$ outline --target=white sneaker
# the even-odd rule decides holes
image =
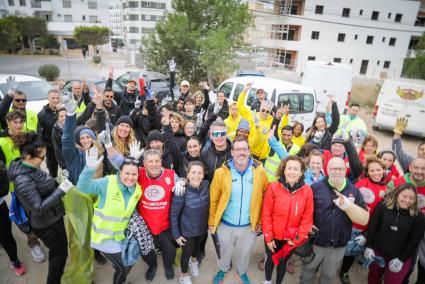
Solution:
[[[31,248],[31,254],[33,258],[34,261],[38,263],[41,262],[43,262],[45,259],[45,255],[43,251],[39,245],[36,245]]]
[[[199,265],[198,261],[192,262],[191,258],[189,261],[189,269],[191,274],[195,277],[199,276]]]
[[[270,281],[265,280],[261,283],[266,284],[272,284],[272,282]]]
[[[180,276],[180,283],[183,284],[192,284],[192,282],[190,278],[190,276]]]

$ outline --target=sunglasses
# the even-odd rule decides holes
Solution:
[[[24,103],[28,100],[26,99],[14,99],[15,102],[22,103]]]
[[[212,133],[212,137],[216,137],[214,138],[220,137],[224,137],[226,135],[226,131],[215,131],[213,132]]]
[[[261,112],[264,112],[268,114],[270,113],[270,110],[262,109],[261,108]]]

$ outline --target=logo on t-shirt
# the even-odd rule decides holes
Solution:
[[[145,190],[145,197],[150,201],[158,201],[164,198],[165,194],[165,190],[161,187],[157,185],[149,185]]]
[[[366,204],[372,204],[374,202],[376,197],[375,196],[374,192],[370,189],[366,187],[360,187],[359,190],[361,193]]]

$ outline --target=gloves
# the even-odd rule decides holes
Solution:
[[[403,267],[403,262],[398,258],[394,258],[396,259],[392,259],[389,263],[389,270],[395,273],[397,273],[401,271]]]
[[[66,94],[61,97],[62,102],[66,110],[68,116],[73,116],[77,107],[77,102],[74,98],[73,94],[71,92],[67,92]]]
[[[149,88],[146,88],[145,93],[146,91],[146,99],[149,100],[153,100],[154,96],[154,92]]]
[[[313,140],[315,143],[319,143],[321,140],[324,134],[324,132],[322,131],[316,131],[313,137]]]
[[[62,182],[59,186],[59,189],[66,193],[73,187],[72,181],[71,183],[67,178],[66,180]]]
[[[333,200],[334,204],[339,208],[344,211],[345,210],[350,206],[351,202],[345,195],[340,194],[338,198]],[[341,197],[342,199],[342,204],[341,201]]]
[[[367,260],[374,261],[375,255],[374,250],[370,248],[366,248],[364,254],[364,256]]]
[[[96,147],[94,146],[87,150],[86,151],[86,167],[90,169],[96,169],[103,160],[104,157],[102,155],[98,160],[98,151]]]
[[[65,169],[64,171],[63,169],[57,177],[56,180],[58,184],[60,184],[66,180],[67,180],[69,176],[69,172]]]
[[[406,128],[407,127],[408,119],[404,117],[400,117],[396,119],[395,128],[394,126],[393,132],[401,136]]]
[[[137,160],[139,160],[144,151],[144,149],[140,149],[140,142],[138,141],[134,141],[130,143],[129,148],[129,156]]]
[[[8,94],[12,94],[13,92],[17,87],[18,83],[16,83],[15,78],[14,76],[9,76],[6,78],[6,82],[8,87]]]
[[[197,115],[196,127],[199,128],[202,126],[203,120],[203,116],[205,112],[205,111],[203,108]]]
[[[138,96],[135,102],[134,107],[136,109],[140,109],[142,103],[139,96]]]
[[[176,61],[175,63],[174,59],[171,59],[169,62],[169,68],[170,72],[175,72],[176,66]]]
[[[221,109],[220,104],[219,106],[218,102],[215,102],[214,107],[213,113],[218,114],[218,113]]]
[[[185,187],[185,179],[181,179],[177,181],[174,187],[174,192],[176,196],[183,196],[185,193],[186,188]]]
[[[106,123],[106,129],[102,131],[99,135],[99,138],[102,143],[107,149],[112,147],[111,136],[110,128],[108,123]]]
[[[362,234],[354,238],[355,243],[360,246],[364,246],[366,242],[366,239]]]

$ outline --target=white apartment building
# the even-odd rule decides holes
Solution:
[[[425,1],[390,0],[292,0],[263,1],[249,2],[250,9],[255,13],[255,28],[248,33],[247,42],[253,46],[265,48],[268,54],[265,64],[271,66],[278,66],[301,73],[307,61],[312,60],[347,63],[352,65],[354,76],[398,78],[402,72],[403,63],[409,49],[425,31]]]
[[[156,22],[165,20],[167,12],[171,10],[171,0],[148,0],[142,1],[122,0],[123,10],[124,34],[124,40],[127,46],[140,47],[141,42],[141,38],[155,31]]]
[[[9,15],[28,16],[37,16],[44,17],[48,22],[48,28],[49,32],[57,36],[62,48],[72,48],[77,46],[72,37],[75,26],[86,25],[84,26],[99,25],[109,27],[109,23],[108,0],[21,0],[0,0],[0,17]]]
[[[118,39],[123,40],[124,36],[123,14],[122,4],[120,3],[110,3],[109,7],[110,27],[112,33],[111,38],[112,39]]]

